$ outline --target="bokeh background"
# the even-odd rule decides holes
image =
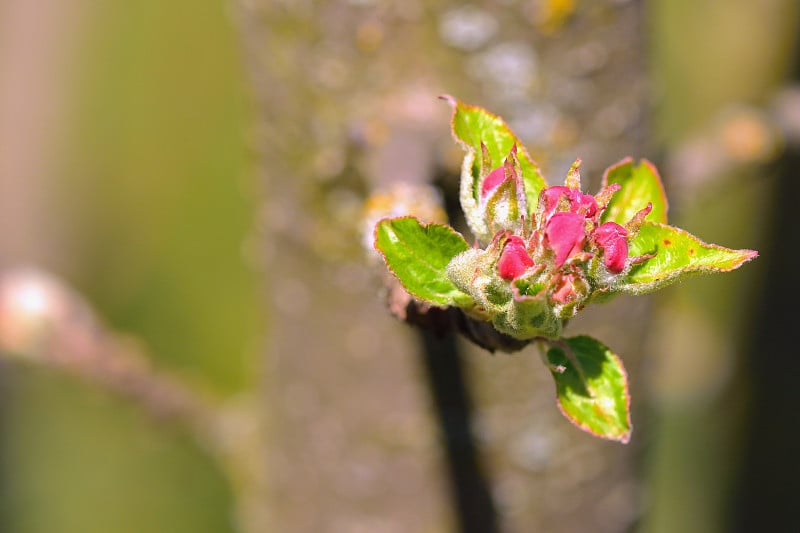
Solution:
[[[0,0],[0,446],[0,531],[12,533],[207,532],[648,532],[800,531],[794,497],[800,490],[796,393],[800,364],[793,338],[799,285],[793,279],[800,234],[795,219],[800,153],[800,6],[792,0],[508,0],[465,3],[445,0],[183,0],[163,1]],[[491,356],[462,340],[436,339],[394,320],[385,310],[379,264],[364,250],[365,218],[392,209],[451,210],[461,154],[448,135],[448,108],[435,98],[443,92],[483,105],[507,118],[555,184],[576,157],[584,159],[584,185],[594,191],[603,168],[627,155],[655,160],[667,184],[671,221],[713,243],[760,250],[761,258],[732,274],[691,280],[650,297],[624,298],[587,311],[569,331],[596,335],[619,353],[631,374],[635,431],[629,446],[595,440],[570,426],[553,406],[553,385],[534,348]]]

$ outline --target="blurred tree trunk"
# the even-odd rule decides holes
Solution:
[[[272,513],[277,531],[440,531],[454,528],[436,437],[438,431],[426,405],[432,401],[421,385],[419,346],[411,337],[412,331],[389,317],[378,294],[379,277],[364,265],[361,244],[370,239],[361,221],[361,205],[370,191],[390,192],[397,183],[425,184],[435,179],[448,191],[455,190],[461,153],[449,137],[448,109],[434,98],[445,92],[500,112],[512,125],[547,171],[551,183],[561,183],[571,161],[581,155],[589,188],[598,186],[601,169],[628,154],[641,154],[646,130],[639,2],[522,2],[484,7],[457,2],[369,1],[291,2],[258,0],[236,2],[236,14],[259,115],[250,139],[258,157],[264,197],[260,212],[269,328],[264,391],[269,413]],[[563,420],[554,405],[551,379],[533,347],[511,357],[489,354],[460,343],[467,384],[475,399],[476,417],[473,423],[504,531],[622,531],[638,518],[637,485],[632,466],[636,445],[625,447],[588,438]],[[624,299],[595,310],[569,329],[601,335],[623,356],[635,380],[647,302]],[[630,326],[624,332],[614,331],[620,321]]]
[[[759,165],[777,152],[767,120],[766,106],[785,80],[798,27],[798,4],[789,0],[732,3],[722,0],[679,2],[667,0],[652,3],[653,78],[662,91],[657,107],[656,130],[668,156],[665,167],[672,202],[672,222],[711,241],[738,248],[761,249],[763,258],[739,272],[714,278],[691,280],[660,295],[648,352],[653,354],[648,385],[654,414],[654,442],[648,457],[649,510],[642,531],[707,533],[736,530],[735,517],[745,515],[749,501],[734,502],[732,498],[740,470],[749,416],[761,421],[761,409],[754,411],[750,405],[753,380],[742,360],[753,341],[760,313],[757,302],[766,261],[771,263],[765,237],[770,225],[771,194],[786,194],[775,190],[774,171]],[[771,527],[761,520],[773,514],[765,509],[759,515],[758,528],[745,530],[791,530],[787,525]],[[771,365],[769,353],[762,353],[758,365]],[[762,144],[767,147],[765,154],[747,153]],[[750,486],[761,493],[768,483]],[[723,160],[734,162],[714,171]]]
[[[66,98],[57,90],[69,77],[69,62],[76,47],[81,1],[70,2],[40,2],[8,1],[0,5],[0,141],[0,228],[5,228],[0,233],[0,268],[13,264],[38,262],[55,266],[63,263],[63,256],[60,252],[58,227],[47,214],[57,205],[52,197],[58,171],[55,164],[59,152]]]
[[[800,531],[800,520],[794,495],[800,493],[800,463],[796,453],[800,446],[800,431],[795,423],[799,404],[795,390],[800,376],[800,359],[797,355],[796,325],[797,321],[796,302],[800,301],[800,281],[796,278],[800,259],[800,235],[796,220],[796,202],[800,195],[800,146],[794,143],[780,161],[770,212],[765,213],[770,237],[765,241],[763,288],[754,299],[750,334],[743,369],[752,384],[753,397],[746,426],[748,431],[743,444],[744,458],[732,507],[730,531],[745,533],[757,531]],[[800,39],[795,45],[793,82],[800,83]],[[795,100],[794,111],[800,110],[800,100]]]
[[[747,433],[743,448],[744,458],[732,505],[730,530],[742,533],[765,530],[799,530],[800,526],[794,495],[800,492],[800,462],[797,458],[797,451],[800,447],[800,432],[794,423],[799,405],[795,392],[800,374],[800,360],[797,356],[796,325],[797,321],[796,302],[800,301],[800,282],[797,277],[800,247],[800,234],[797,230],[796,213],[796,200],[800,195],[800,143],[795,130],[787,135],[788,149],[779,162],[766,224],[769,232],[764,247],[763,283],[754,299],[752,327],[743,370],[752,382],[753,400],[748,412]],[[784,111],[778,118],[792,125],[800,110],[800,20],[796,20],[794,35],[793,67],[790,77],[792,86],[783,91],[780,98],[786,105],[776,107]],[[800,16],[795,7],[795,19]]]

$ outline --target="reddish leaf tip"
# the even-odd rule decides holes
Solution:
[[[759,256],[759,252],[754,250],[744,249],[739,251],[742,252],[744,256],[743,262],[749,261]]]

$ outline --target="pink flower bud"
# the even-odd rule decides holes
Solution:
[[[628,256],[628,245],[627,241],[628,231],[623,227],[618,224],[611,222],[606,222],[595,229],[593,236],[593,240],[602,251],[605,266],[611,273],[618,274],[624,270],[626,261]]]
[[[593,196],[583,194],[577,189],[573,189],[563,186],[554,186],[543,189],[541,196],[541,201],[544,207],[545,217],[557,211],[562,198],[567,198],[567,203],[568,211],[572,213],[579,213],[588,218],[594,216],[598,208],[596,200]]]
[[[595,196],[583,194],[575,190],[571,199],[571,212],[580,213],[589,218],[594,216],[598,209],[597,203],[594,197]]]
[[[577,280],[577,276],[573,274],[567,274],[562,276],[561,276],[556,285],[556,288],[552,296],[554,302],[563,304],[575,300],[577,293],[575,286]]]
[[[507,179],[504,166],[501,166],[491,171],[484,179],[481,190],[481,198],[486,198],[490,193]]]
[[[548,221],[545,228],[545,235],[550,247],[555,252],[555,266],[560,268],[569,256],[581,250],[585,241],[585,217],[577,213],[560,212],[553,214]]]
[[[512,280],[521,276],[530,267],[535,264],[527,252],[524,241],[519,236],[510,236],[506,242],[498,262],[498,271],[501,278],[508,280]]]
[[[549,215],[557,210],[560,201],[562,197],[569,198],[570,193],[570,189],[564,186],[551,186],[553,187],[548,187],[542,190],[541,195],[541,199],[540,201],[544,207],[545,215]]]

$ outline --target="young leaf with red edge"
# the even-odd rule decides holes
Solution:
[[[632,428],[629,407],[630,400],[628,388],[627,374],[620,359],[599,341],[587,336],[577,336],[552,343],[545,356],[555,380],[559,408],[566,418],[579,428],[596,436],[625,443],[629,441]]]
[[[650,222],[645,222],[629,244],[631,257],[653,255],[639,264],[631,268],[614,290],[636,294],[646,293],[659,289],[693,274],[723,272],[728,272],[757,257],[757,252],[752,250],[735,250],[712,244],[705,243],[693,235],[679,228]]]

